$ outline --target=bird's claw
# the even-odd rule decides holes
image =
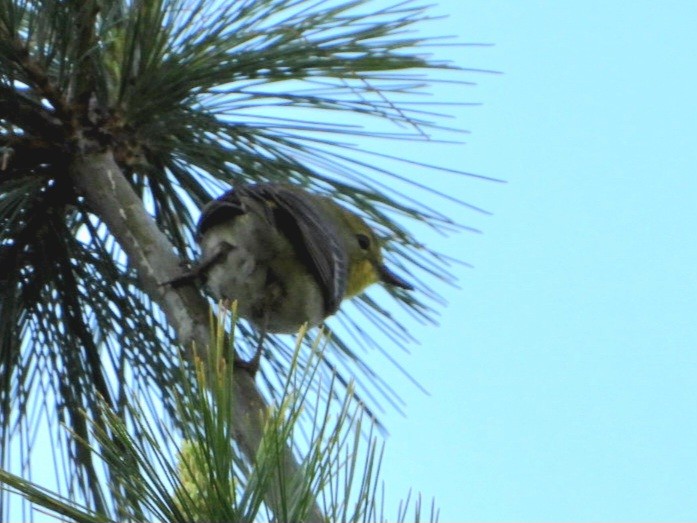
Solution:
[[[249,373],[252,378],[254,378],[259,369],[261,359],[263,352],[263,345],[266,335],[265,328],[261,334],[253,357],[248,360],[244,360],[235,355],[234,366],[237,368],[242,369]]]
[[[160,283],[159,284],[160,286],[171,285],[175,287],[190,283],[195,280],[198,276],[198,270],[187,270],[178,276]]]
[[[235,356],[234,363],[234,368],[246,371],[253,379],[255,376],[259,369],[260,363],[259,358],[255,356],[248,360],[244,360]]]

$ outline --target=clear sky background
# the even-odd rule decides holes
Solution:
[[[412,333],[423,343],[398,360],[431,393],[425,396],[378,357],[381,375],[399,389],[406,401],[406,418],[390,411],[382,418],[390,433],[382,466],[387,493],[386,514],[395,514],[397,503],[411,488],[441,507],[441,521],[697,520],[697,167],[696,37],[697,3],[688,0],[663,2],[440,0],[431,12],[451,15],[428,25],[427,35],[455,35],[459,41],[496,44],[491,47],[451,47],[434,51],[437,57],[450,59],[460,66],[498,70],[502,75],[467,75],[478,87],[436,85],[436,101],[482,102],[483,106],[452,109],[456,125],[472,131],[465,146],[423,147],[425,161],[505,180],[507,184],[410,172],[414,177],[494,213],[488,216],[433,200],[439,209],[484,232],[423,240],[473,265],[474,269],[455,267],[461,289],[441,288],[449,302],[436,326],[413,326]],[[398,154],[405,149],[402,142],[384,152]]]
[[[465,145],[437,154],[438,163],[509,181],[506,185],[469,180],[441,182],[450,192],[493,213],[486,217],[454,207],[449,212],[484,233],[429,241],[475,267],[456,269],[462,289],[443,291],[449,301],[438,326],[413,329],[422,344],[400,362],[431,392],[427,397],[406,384],[407,418],[387,414],[385,421],[391,433],[382,468],[390,497],[403,497],[409,488],[436,499],[442,521],[581,520],[693,520],[697,519],[697,103],[696,99],[697,3],[690,1],[653,2],[442,0],[432,12],[451,16],[430,26],[432,34],[457,35],[460,41],[496,44],[487,48],[449,48],[437,52],[462,66],[496,69],[503,75],[472,75],[476,88],[437,87],[438,97],[484,103],[481,107],[456,109],[457,124],[472,131]]]

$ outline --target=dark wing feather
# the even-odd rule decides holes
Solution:
[[[300,242],[305,248],[298,251],[300,257],[317,280],[322,290],[327,314],[332,314],[337,311],[345,293],[348,271],[348,256],[342,245],[333,217],[327,216],[324,210],[317,203],[316,196],[292,187],[275,184],[256,184],[238,188],[238,195],[274,202],[276,205],[273,211],[277,227],[293,242]]]
[[[202,210],[197,224],[196,235],[199,240],[204,233],[214,226],[225,221],[230,220],[246,212],[243,205],[234,189],[232,189],[221,196],[205,205]]]

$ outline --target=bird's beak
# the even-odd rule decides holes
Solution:
[[[378,267],[378,273],[381,281],[387,284],[402,288],[408,290],[414,290],[414,287],[409,283],[397,275],[385,266],[385,265],[381,264]]]

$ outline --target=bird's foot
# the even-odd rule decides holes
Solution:
[[[186,270],[178,276],[160,283],[159,284],[160,286],[171,285],[175,287],[191,283],[199,276],[199,270],[197,268]]]
[[[259,370],[261,357],[263,353],[263,343],[266,336],[266,331],[264,330],[261,334],[258,341],[254,356],[248,360],[243,360],[236,356],[234,362],[235,367],[247,371],[253,379]]]
[[[249,374],[253,379],[258,371],[260,366],[261,350],[258,349],[254,356],[248,360],[244,360],[238,357],[235,357],[234,364],[234,368],[243,370]]]

